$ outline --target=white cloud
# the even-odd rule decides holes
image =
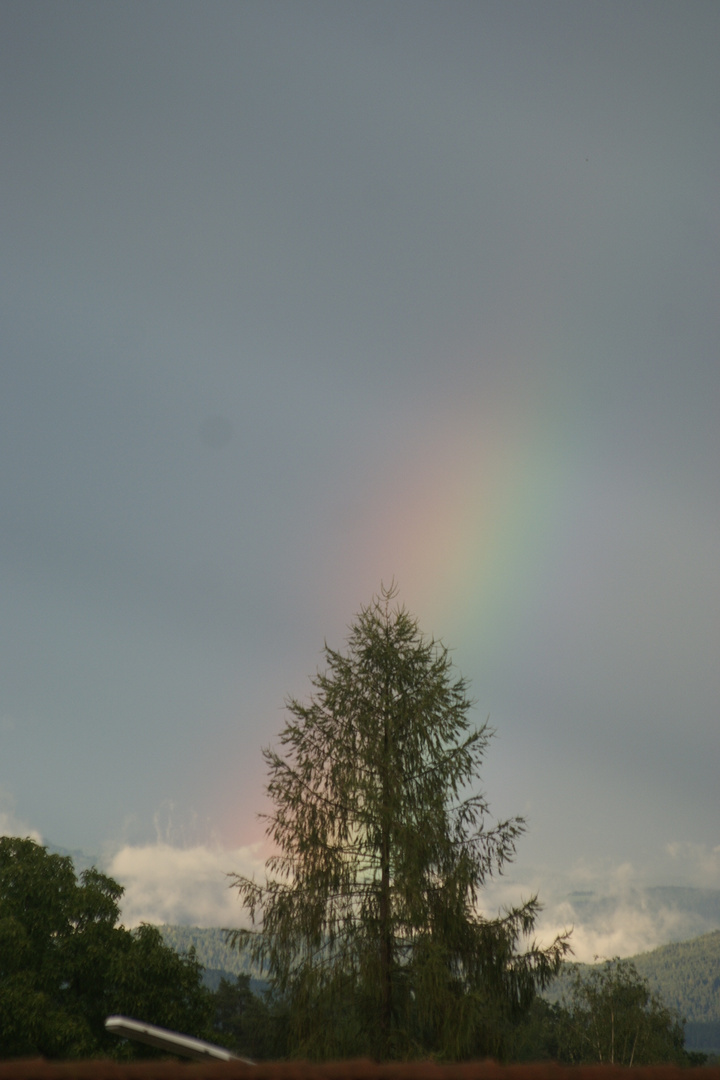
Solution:
[[[668,907],[648,908],[643,890],[628,897],[602,897],[590,911],[583,911],[583,905],[574,903],[572,898],[548,905],[538,922],[538,935],[546,941],[565,928],[573,927],[571,941],[575,960],[588,963],[598,958],[626,957],[649,951],[668,942],[692,938],[709,929],[686,912],[674,910]]]
[[[717,928],[720,895],[715,901],[700,897],[693,901],[693,894],[667,886],[654,887],[658,881],[668,882],[667,854],[676,860],[677,873],[672,875],[674,883],[683,884],[688,890],[720,887],[720,849],[694,844],[669,844],[663,855],[663,876],[659,878],[650,866],[637,867],[627,862],[614,865],[606,860],[596,862],[582,861],[572,867],[561,877],[553,873],[533,869],[491,882],[483,895],[482,910],[490,918],[505,906],[517,905],[536,893],[544,907],[536,924],[536,937],[541,944],[549,944],[557,934],[572,928],[571,943],[576,961],[591,962],[597,957],[632,956],[672,941],[687,940]]]
[[[229,850],[201,845],[185,848],[175,847],[163,841],[143,846],[124,845],[112,858],[106,871],[126,889],[121,904],[122,921],[126,926],[133,927],[142,922],[179,924],[183,925],[237,927],[243,920],[243,913],[235,890],[230,887],[229,872],[260,876],[265,865],[258,853],[259,845]]]
[[[0,787],[0,836],[12,836],[29,837],[41,845],[42,839],[40,833],[15,815],[15,800],[10,793]]]
[[[516,905],[537,893],[544,907],[537,921],[536,937],[541,944],[549,944],[556,934],[572,928],[572,944],[576,961],[591,962],[597,957],[628,956],[648,951],[664,943],[689,939],[714,928],[712,910],[705,910],[680,890],[652,887],[658,880],[668,882],[667,872],[659,879],[648,866],[585,860],[572,866],[562,877],[546,869],[530,868],[490,881],[482,896],[482,909],[491,918],[504,907]],[[244,914],[235,890],[231,888],[228,873],[235,872],[263,878],[264,862],[260,844],[234,849],[199,843],[184,847],[159,838],[156,842],[143,845],[126,844],[108,861],[107,872],[125,887],[121,916],[128,927],[142,922],[234,927],[244,924]],[[682,883],[697,888],[719,884],[720,849],[687,844],[671,844],[663,854],[663,865],[666,870],[668,856],[675,860]]]

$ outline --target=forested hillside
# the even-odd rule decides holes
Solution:
[[[674,1008],[690,1022],[720,1024],[720,929],[689,941],[661,946],[651,952],[640,954],[631,958],[637,970],[668,1005]],[[559,1001],[568,990],[571,972],[577,968],[588,968],[592,965],[566,964],[562,973],[549,987],[545,995],[550,1001]]]
[[[191,947],[195,948],[197,959],[207,970],[218,971],[233,975],[253,972],[246,957],[226,944],[226,932],[219,928],[203,928],[183,926],[162,925],[158,927],[165,943],[180,953],[188,953]]]
[[[659,992],[667,1004],[676,1008],[681,1014],[691,1021],[720,1023],[720,929],[690,941],[670,944],[633,958],[639,973],[648,979],[651,986]]]

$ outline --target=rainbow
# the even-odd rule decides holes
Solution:
[[[449,401],[444,409],[431,402],[403,425],[400,417],[396,448],[376,458],[374,469],[346,497],[342,526],[325,541],[333,556],[318,575],[322,626],[315,645],[319,665],[323,630],[331,647],[344,649],[346,630],[357,611],[394,578],[399,588],[399,599],[418,620],[423,632],[440,639],[454,651],[459,670],[469,678],[471,694],[485,685],[484,676],[497,665],[523,655],[525,642],[544,631],[568,588],[568,575],[577,556],[576,524],[581,466],[568,434],[569,427],[557,404],[513,386],[502,390]],[[262,826],[237,834],[237,825],[227,833],[244,843],[261,839]],[[257,791],[247,795],[246,821],[257,808]],[[289,689],[285,683],[278,684],[278,702]],[[263,746],[276,733],[263,734]],[[284,718],[277,713],[278,731]]]
[[[561,587],[577,493],[577,464],[561,434],[565,426],[542,398],[533,401],[513,388],[513,393],[494,393],[490,401],[471,400],[426,419],[423,428],[387,469],[370,502],[358,516],[353,550],[344,552],[344,561],[365,589],[361,603],[365,603],[382,581],[397,580],[401,599],[427,632],[443,638],[449,645],[476,642],[487,662],[489,651],[505,650],[509,641],[541,619],[547,596]]]

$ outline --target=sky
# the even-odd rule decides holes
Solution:
[[[496,729],[481,778],[494,814],[527,816],[528,829],[500,887],[559,897],[564,890],[670,884],[720,889],[720,663],[720,300],[720,7],[712,0],[583,1],[257,0],[203,4],[181,0],[5,0],[0,13],[0,828],[100,856],[136,900],[154,895],[156,917],[223,924],[242,917],[223,874],[264,865],[264,748],[278,738],[288,694],[306,698],[325,643],[341,649],[355,614],[390,580],[424,632],[444,641],[477,702],[473,719]],[[177,906],[161,905],[179,881]]]

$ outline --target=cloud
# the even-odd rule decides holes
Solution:
[[[491,883],[484,893],[482,908],[489,918],[505,907],[518,904],[536,893],[544,906],[536,925],[536,939],[546,946],[560,933],[572,928],[571,942],[577,962],[592,962],[596,957],[633,956],[670,942],[688,940],[717,928],[720,921],[720,890],[712,887],[720,885],[720,849],[694,844],[670,844],[666,851],[677,860],[679,885],[657,885],[650,869],[625,862],[614,865],[606,860],[578,862],[562,876],[538,870],[501,878]]]
[[[0,836],[13,836],[28,837],[41,844],[42,838],[40,833],[15,815],[15,801],[13,796],[2,788],[0,788]]]
[[[712,888],[719,880],[720,849],[700,845],[670,844],[667,851],[686,874],[683,886],[653,884],[656,879],[648,868],[625,862],[613,864],[607,860],[577,862],[562,877],[545,868],[531,868],[492,880],[482,894],[482,910],[487,917],[494,917],[504,908],[519,904],[536,893],[543,905],[534,935],[540,944],[549,945],[556,935],[572,928],[571,941],[576,961],[591,962],[597,957],[632,956],[672,941],[688,940],[716,928],[720,921],[720,891]],[[121,907],[123,923],[131,928],[142,922],[203,926],[237,927],[244,923],[244,912],[227,875],[232,872],[263,878],[264,860],[260,844],[234,849],[203,843],[182,846],[159,837],[153,844],[124,844],[107,863],[107,872],[126,888]]]
[[[671,941],[687,940],[709,930],[711,926],[691,912],[675,909],[669,905],[648,903],[648,892],[639,890],[627,897],[591,896],[589,903],[571,896],[566,900],[548,905],[538,922],[538,935],[546,941],[564,928],[573,927],[571,942],[575,960],[589,963],[598,958],[626,957],[649,951]]]
[[[124,845],[110,860],[107,872],[125,888],[121,906],[122,921],[126,926],[133,927],[141,923],[236,927],[242,922],[243,914],[236,891],[230,888],[229,873],[258,874],[263,870],[264,862],[258,854],[259,845],[229,850],[203,845],[182,848],[161,841],[143,846]]]

